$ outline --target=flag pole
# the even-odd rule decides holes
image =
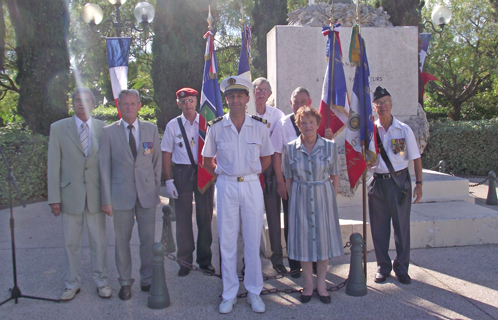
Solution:
[[[212,24],[214,20],[211,14],[210,5],[208,5],[208,16],[206,21],[208,22],[208,29],[209,31],[213,30],[213,28]],[[220,243],[218,247],[219,251],[219,263],[220,277],[222,277],[222,261],[221,252],[221,248]],[[207,131],[207,124],[205,120],[205,126],[204,131]]]
[[[334,8],[334,3],[332,0],[331,7],[331,15],[330,19],[331,31],[333,35],[332,49],[331,53],[329,49],[329,63],[332,63],[332,67],[329,74],[331,83],[330,84],[329,100],[329,105],[327,109],[326,129],[330,128],[330,114],[332,105],[333,97],[334,82],[335,60],[335,46],[336,38],[333,25],[334,23],[334,13],[333,6]]]
[[[363,206],[362,204],[363,210],[363,255],[364,269],[365,279],[367,276],[367,230],[366,223],[367,199],[366,176],[366,168],[362,176],[362,198]],[[356,18],[359,29],[359,33],[361,36],[360,21],[359,4],[360,0],[357,0],[357,4],[356,9],[357,16]],[[362,141],[362,153],[365,160],[366,158],[366,148],[365,141]],[[360,65],[362,62],[362,44],[360,40]],[[363,118],[367,115],[362,115]]]

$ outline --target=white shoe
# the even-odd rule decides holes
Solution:
[[[219,313],[224,314],[230,313],[233,309],[233,307],[236,303],[237,302],[237,298],[233,298],[233,299],[224,300],[220,303],[219,308]]]
[[[112,295],[112,291],[109,285],[105,285],[101,287],[96,288],[98,289],[97,290],[99,297],[104,298],[110,298]]]
[[[75,295],[80,292],[80,288],[76,288],[70,289],[71,288],[66,288],[64,292],[63,292],[61,297],[61,301],[68,301],[74,299]]]
[[[248,304],[251,305],[253,311],[257,313],[261,313],[265,312],[265,305],[260,296],[252,293],[248,293],[247,300]]]

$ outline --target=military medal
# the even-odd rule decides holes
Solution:
[[[144,142],[143,144],[144,150],[144,154],[145,156],[153,152],[153,142]]]
[[[270,128],[271,125],[268,121],[267,124],[267,128]]]
[[[191,146],[195,146],[195,141],[193,137],[192,136],[191,145]]]
[[[182,135],[180,133],[177,137],[180,139],[182,139]]]
[[[183,145],[181,141],[179,144],[179,147],[183,147]]]
[[[392,149],[395,155],[399,153],[402,157],[404,154],[404,152],[406,148],[406,143],[404,138],[402,139],[392,139],[391,141],[392,145]]]

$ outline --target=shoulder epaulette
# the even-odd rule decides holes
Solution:
[[[219,117],[207,122],[208,126],[211,126],[216,123],[222,120],[223,118],[223,116],[221,116]]]
[[[251,117],[255,120],[259,121],[265,124],[267,124],[267,120],[265,119],[263,119],[257,116],[253,115]]]

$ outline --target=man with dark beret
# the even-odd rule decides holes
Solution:
[[[408,271],[410,256],[410,217],[412,192],[410,175],[408,171],[408,162],[413,159],[416,179],[415,187],[413,191],[414,204],[418,203],[422,197],[422,163],[417,143],[413,132],[409,126],[396,119],[391,113],[393,105],[390,93],[386,89],[379,86],[375,90],[373,100],[373,109],[379,117],[375,122],[377,130],[377,144],[382,153],[371,167],[373,174],[373,179],[368,197],[371,230],[378,268],[375,277],[375,283],[381,283],[385,282],[393,269],[401,284],[410,284],[411,280]],[[393,225],[396,251],[396,257],[392,263],[388,252],[389,247],[391,220]]]
[[[193,208],[192,203],[193,195],[195,196],[196,214],[196,219],[198,231],[197,242],[197,262],[202,270],[214,272],[215,270],[211,263],[212,255],[211,247],[212,241],[212,235],[211,224],[213,212],[214,185],[209,186],[206,190],[199,190],[197,184],[197,175],[199,128],[199,115],[196,111],[198,91],[191,88],[183,88],[176,91],[177,104],[182,111],[181,115],[171,120],[166,126],[161,145],[163,156],[163,171],[166,181],[166,189],[169,199],[175,199],[176,229],[176,235],[178,250],[177,254],[178,258],[189,263],[193,263],[193,253],[195,249],[195,245],[192,224],[192,214]],[[190,269],[180,265],[179,276],[185,276],[189,274]],[[175,164],[173,174],[171,175],[171,162]]]

